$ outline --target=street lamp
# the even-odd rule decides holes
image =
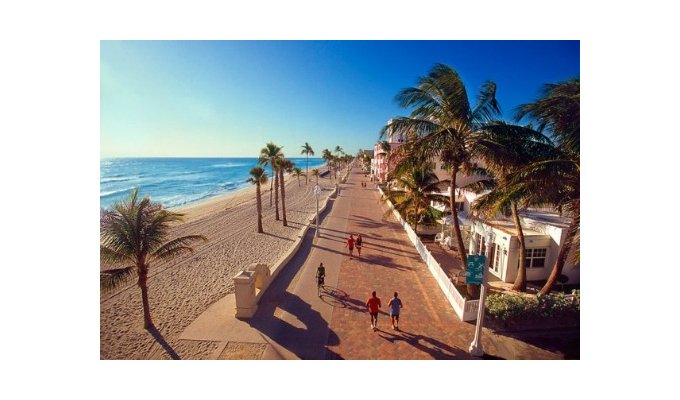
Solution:
[[[483,322],[485,309],[486,285],[486,271],[490,262],[489,257],[490,249],[493,245],[494,234],[492,230],[490,230],[485,234],[486,242],[485,256],[486,260],[484,264],[483,274],[479,304],[474,338],[469,348],[469,352],[474,356],[480,357],[484,355],[481,339]]]
[[[315,237],[319,238],[319,196],[321,192],[321,188],[317,183],[314,187],[313,191],[315,195],[316,199],[316,228]]]

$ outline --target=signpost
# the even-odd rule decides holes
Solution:
[[[466,283],[469,284],[479,285],[483,284],[484,271],[484,267],[486,260],[486,255],[468,255],[467,260],[467,267],[465,273],[466,279]]]
[[[469,255],[467,264],[466,279],[470,276],[474,281],[466,280],[466,283],[476,284],[480,284],[481,288],[475,332],[475,336],[469,348],[470,354],[479,357],[484,355],[481,339],[485,307],[486,286],[484,280],[484,278],[487,256],[477,255]],[[486,234],[486,254],[488,255],[494,242],[494,232],[489,230]]]

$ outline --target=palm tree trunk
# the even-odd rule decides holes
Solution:
[[[280,175],[279,182],[280,180],[281,200],[282,207],[283,221],[283,226],[287,226],[287,221],[285,203],[285,183],[283,167],[278,170]]]
[[[257,220],[258,224],[257,229],[258,233],[263,233],[262,222],[262,213],[261,192],[260,183],[258,182],[256,186],[256,194],[257,216]]]
[[[274,182],[274,168],[273,163],[272,161],[271,168],[271,173],[272,179],[270,183],[270,209],[272,205],[273,186]]]
[[[299,188],[301,186],[300,182],[299,175],[297,177]]]
[[[511,204],[513,219],[517,232],[520,245],[519,264],[518,270],[518,274],[514,283],[512,289],[517,291],[526,292],[526,268],[525,264],[526,254],[525,240],[521,224],[519,217],[516,203],[512,202]]]
[[[307,153],[306,168],[307,173],[306,176],[306,186],[308,183],[308,177],[309,173],[308,162],[308,155]]]
[[[459,256],[465,269],[467,269],[467,256],[466,254],[459,223],[457,217],[457,210],[455,206],[455,199],[456,177],[458,170],[458,165],[452,167],[451,177],[450,204],[452,215],[452,219],[454,231],[454,237],[455,235]],[[467,284],[467,292],[473,299],[478,298],[481,286],[477,285]]]
[[[141,289],[143,307],[144,321],[144,329],[150,329],[154,327],[154,325],[151,318],[150,309],[148,298],[147,278],[148,270],[147,266],[141,261],[139,269],[139,275],[138,284]]]
[[[564,244],[561,247],[556,260],[552,271],[547,281],[539,293],[541,295],[547,295],[552,289],[553,285],[557,282],[557,278],[561,275],[567,256],[572,246],[573,240],[576,230],[577,222],[577,218],[574,218],[568,229]]]
[[[275,214],[275,220],[280,220],[279,211],[279,186],[278,173],[279,169],[277,167],[274,173],[274,192]]]

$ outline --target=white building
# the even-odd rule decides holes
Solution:
[[[526,249],[526,273],[527,281],[533,281],[546,280],[551,273],[560,249],[566,237],[570,219],[548,212],[540,211],[528,211],[520,214]],[[474,220],[471,225],[471,232],[469,248],[471,254],[484,254],[489,243],[485,243],[487,232],[491,231],[493,235],[492,247],[490,247],[488,265],[490,274],[502,282],[514,282],[518,273],[519,259],[519,242],[513,222],[509,220],[496,220],[484,221]],[[562,273],[570,279],[565,283],[571,284],[580,283],[580,274],[579,263],[574,263],[573,258],[574,247],[566,259]]]

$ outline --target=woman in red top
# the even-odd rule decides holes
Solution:
[[[347,240],[345,247],[349,247],[349,251],[350,259],[352,258],[355,241],[353,237],[354,236],[350,234],[349,238]]]

